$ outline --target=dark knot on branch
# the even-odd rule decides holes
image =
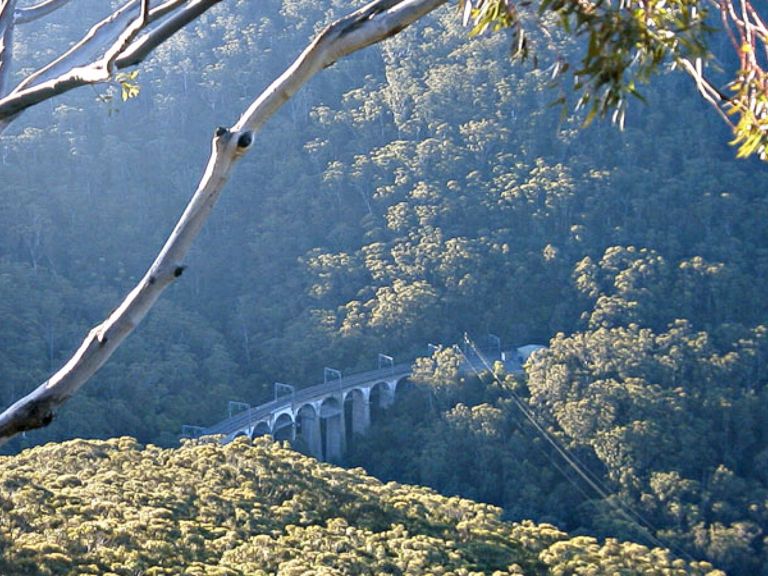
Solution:
[[[253,135],[251,131],[246,131],[241,134],[238,139],[237,144],[238,148],[244,149],[249,147],[253,141]]]

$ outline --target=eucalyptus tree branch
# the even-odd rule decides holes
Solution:
[[[37,4],[26,8],[16,9],[14,16],[14,24],[23,24],[31,22],[48,15],[68,3],[71,0],[45,0]]]
[[[736,0],[712,0],[720,12],[722,24],[732,44],[739,61],[739,68],[731,82],[726,86],[727,96],[723,95],[718,103],[724,113],[735,118],[731,123],[735,137],[732,143],[740,147],[736,157],[746,157],[754,153],[764,160],[768,160],[768,27],[750,0],[739,0],[737,8]]]
[[[700,95],[718,114],[724,122],[733,129],[735,125],[733,121],[723,109],[723,104],[729,99],[724,94],[707,79],[703,72],[701,60],[693,60],[680,58],[675,64],[688,74],[695,84],[696,88]]]
[[[70,360],[48,380],[0,414],[0,444],[21,432],[45,426],[51,422],[57,409],[88,381],[143,319],[166,288],[185,271],[184,259],[218,199],[237,161],[252,144],[255,132],[305,83],[317,73],[341,58],[396,34],[412,23],[442,5],[447,0],[375,0],[363,8],[331,24],[318,35],[287,70],[260,94],[231,128],[220,127],[216,130],[208,163],[194,194],[161,251],[142,279],[105,321],[91,330]]]
[[[116,59],[115,64],[118,69],[129,67],[139,63],[158,46],[164,42],[179,30],[196,19],[220,0],[211,1],[207,0],[195,0],[186,7],[167,19],[147,33],[142,35],[134,42]],[[150,22],[155,20],[155,9],[150,14]]]
[[[0,97],[4,95],[7,88],[11,70],[13,53],[13,34],[14,30],[13,5],[10,1],[7,5],[0,6]]]
[[[31,74],[9,93],[0,98],[0,132],[20,113],[30,107],[80,86],[109,81],[115,69],[139,63],[157,46],[221,0],[169,0],[154,8],[150,9],[148,0],[132,0],[93,26],[83,38],[63,54],[48,65]],[[116,62],[138,42],[137,46],[149,46],[137,56],[129,61]],[[156,28],[150,29],[151,24],[162,21]]]
[[[736,137],[731,143],[739,147],[736,157],[746,157],[754,153],[764,160],[768,160],[768,26],[749,0],[710,0],[711,5],[719,12],[722,27],[739,62],[739,67],[732,80],[721,89],[715,86],[708,78],[702,58],[679,58],[673,63],[692,78],[699,93],[730,127]]]
[[[113,45],[122,32],[132,24],[139,16],[139,0],[131,0],[92,27],[76,44],[50,63],[26,77],[10,94],[17,99],[41,84],[57,80],[61,81],[68,76],[74,76],[73,70],[85,70],[94,62],[98,62],[107,48]],[[0,113],[0,120],[5,116]]]
[[[113,44],[109,48],[101,60],[96,62],[92,65],[97,70],[102,70],[106,75],[106,80],[112,76],[114,66],[114,62],[119,55],[125,51],[125,50],[137,36],[149,23],[149,0],[140,0],[140,9],[139,16],[121,33]]]
[[[0,0],[0,25],[5,26],[9,22],[13,22],[15,9],[16,0]]]
[[[0,97],[5,96],[8,91],[13,58],[13,35],[17,25],[31,22],[51,13],[66,4],[70,0],[46,0],[36,5],[26,8],[16,9],[17,0],[5,0],[0,2]],[[0,133],[4,124],[0,123]]]

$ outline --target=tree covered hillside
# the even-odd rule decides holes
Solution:
[[[642,89],[650,105],[632,104],[624,133],[600,124],[579,132],[580,121],[547,107],[557,95],[547,89],[552,71],[508,62],[509,38],[502,34],[468,39],[454,11],[444,10],[414,29],[328,69],[297,95],[259,137],[261,154],[244,160],[190,259],[183,279],[83,393],[46,429],[14,442],[11,449],[51,439],[131,434],[142,440],[172,446],[182,424],[210,424],[225,415],[227,399],[256,403],[268,399],[274,380],[301,386],[319,381],[323,365],[347,370],[372,367],[378,351],[407,358],[430,342],[456,342],[463,332],[498,334],[507,346],[546,341],[560,330],[567,335],[580,328],[586,294],[570,281],[581,261],[599,262],[606,251],[650,250],[665,260],[666,274],[683,274],[679,280],[642,289],[652,297],[654,329],[664,329],[667,321],[685,317],[699,327],[738,324],[750,327],[765,318],[766,235],[765,168],[755,162],[734,160],[724,129],[681,79],[669,78]],[[139,73],[140,97],[122,104],[117,88],[73,93],[31,111],[2,135],[0,222],[0,399],[6,405],[36,385],[66,360],[87,330],[106,315],[144,271],[186,201],[208,149],[211,130],[237,115],[256,87],[266,85],[292,58],[320,22],[328,22],[346,4],[224,2],[161,48]],[[98,6],[81,3],[66,6],[66,25],[32,24],[18,31],[19,53],[33,52],[42,37],[72,41],[75,25]],[[565,39],[550,39],[561,50],[577,50]],[[602,298],[601,309],[621,304],[614,298]]]
[[[694,329],[689,321],[678,320],[658,332],[637,316],[634,322],[600,312],[598,322],[570,335],[559,334],[527,362],[525,374],[505,375],[499,365],[495,373],[463,374],[456,370],[462,354],[449,348],[416,363],[415,386],[400,391],[400,399],[385,417],[377,419],[367,437],[357,439],[348,458],[349,465],[363,466],[377,477],[427,485],[447,495],[459,495],[503,507],[507,518],[545,520],[566,529],[651,543],[658,542],[707,560],[734,575],[749,576],[764,573],[768,551],[765,538],[768,523],[766,462],[768,393],[765,371],[768,343],[765,326],[750,330],[731,325],[713,332]],[[640,310],[643,302],[617,300],[619,310]],[[623,269],[626,283],[632,281],[627,269]]]
[[[60,444],[50,444],[0,459],[0,537],[2,573],[19,576],[110,575],[196,575],[200,576],[346,574],[532,575],[590,573],[621,573],[671,576],[721,574],[706,563],[689,563],[673,559],[667,551],[609,539],[603,542],[582,536],[573,538],[549,525],[501,523],[497,508],[457,498],[447,498],[423,488],[376,481],[359,469],[346,471],[302,456],[280,444],[262,438],[253,444],[242,439],[227,445],[191,442],[179,449],[161,449],[126,437],[107,441],[76,440]]]
[[[115,357],[48,427],[4,446],[9,453],[50,440],[131,435],[160,446],[175,446],[182,424],[211,424],[225,415],[228,399],[255,404],[268,400],[275,380],[300,387],[318,382],[323,367],[370,368],[381,351],[402,360],[434,343],[457,343],[463,333],[498,335],[506,348],[534,342],[550,345],[527,365],[526,375],[480,381],[456,373],[457,356],[447,347],[417,364],[416,385],[356,444],[348,459],[383,478],[422,484],[501,507],[508,518],[549,522],[578,533],[665,544],[741,576],[760,574],[768,564],[768,454],[766,344],[768,317],[768,173],[762,163],[735,160],[724,128],[679,76],[638,87],[648,103],[631,102],[623,132],[602,124],[581,130],[581,119],[547,106],[561,95],[550,90],[556,53],[582,49],[561,35],[547,38],[538,67],[509,64],[510,35],[468,37],[455,12],[444,10],[383,44],[331,67],[307,86],[258,136],[258,154],[246,155],[187,263],[185,274]],[[568,537],[549,526],[503,524],[496,509],[376,481],[314,463],[271,443],[139,449],[133,441],[78,441],[4,457],[2,531],[8,573],[178,573],[181,564],[189,573],[307,571],[305,563],[378,573],[470,570],[565,574],[626,562],[630,571],[663,570],[669,556],[635,545]],[[223,2],[161,47],[136,78],[140,97],[123,104],[118,86],[70,94],[27,112],[0,137],[0,401],[9,404],[45,379],[139,279],[183,208],[203,164],[214,127],[228,124],[293,58],[317,28],[348,8],[344,1]],[[77,24],[105,7],[93,0],[67,4],[60,24],[41,21],[18,30],[16,52],[38,66],[50,55],[45,42],[71,43]],[[521,405],[598,479],[602,493],[590,489],[522,415]],[[636,511],[646,522],[626,522],[621,506]]]

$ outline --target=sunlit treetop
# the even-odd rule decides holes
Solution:
[[[553,77],[561,82],[571,79],[575,96],[574,110],[585,110],[585,125],[596,116],[609,117],[622,126],[629,97],[641,98],[637,85],[648,81],[653,74],[666,69],[681,69],[693,79],[698,90],[732,128],[739,158],[756,154],[763,160],[768,160],[768,29],[764,20],[749,0],[465,0],[460,3],[465,22],[473,25],[472,34],[509,27],[513,34],[513,57],[536,60],[536,45],[551,39],[558,28],[570,36],[585,38],[584,49],[574,58],[560,53],[552,67]],[[733,51],[735,65],[718,61],[708,49],[714,34],[726,34]],[[713,79],[713,72],[721,76],[725,74],[725,84],[717,85]],[[565,105],[568,99],[564,96],[557,101]]]

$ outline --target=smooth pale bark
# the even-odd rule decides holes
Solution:
[[[123,36],[129,28],[139,28],[133,35],[152,22],[152,15],[157,16],[156,10],[162,10],[162,14],[167,14],[167,8],[178,8],[186,0],[171,0],[150,11],[150,17],[142,21],[141,7],[143,3],[138,0],[131,0],[92,26],[81,39],[59,57],[26,78],[11,92],[17,94],[42,83],[65,77],[75,69],[104,68],[103,61],[107,52],[124,51],[127,47],[118,45],[125,42]]]
[[[93,26],[80,41],[52,62],[27,77],[12,90],[0,91],[0,134],[23,110],[80,86],[110,81],[115,70],[138,64],[159,45],[221,0],[167,0],[152,8],[149,0],[132,0]],[[63,5],[64,0],[53,0],[28,9],[35,11],[27,16],[27,21],[43,11],[51,11]],[[0,51],[0,60],[11,57],[11,47],[5,43]],[[0,10],[0,34],[3,34],[3,12]],[[18,18],[9,22],[8,30],[13,30]],[[0,66],[0,74],[8,71],[8,66]],[[5,0],[11,4],[16,0]]]
[[[321,32],[292,65],[253,102],[233,127],[217,129],[213,139],[210,158],[196,191],[166,243],[145,276],[118,307],[105,321],[91,330],[80,347],[66,365],[31,393],[14,404],[0,415],[0,444],[22,431],[45,426],[50,423],[57,408],[86,383],[144,318],[166,287],[183,274],[185,257],[214,206],[236,162],[251,145],[256,131],[305,83],[318,72],[334,63],[338,59],[396,34],[407,26],[443,4],[447,0],[376,0],[359,10],[335,22]]]
[[[37,4],[29,7],[18,9],[15,11],[14,20],[14,24],[23,24],[31,22],[48,15],[69,2],[69,0],[45,0]]]
[[[157,47],[186,25],[195,20],[210,8],[221,0],[195,0],[168,18],[149,33],[143,35],[130,45],[115,61],[116,68],[121,69],[139,64]],[[163,16],[169,11],[164,5],[150,11],[150,23]],[[178,0],[173,1],[178,4]],[[173,4],[169,2],[165,4]]]
[[[15,6],[16,0],[0,0],[0,97],[6,93],[10,76],[12,61],[13,36],[15,23]]]

